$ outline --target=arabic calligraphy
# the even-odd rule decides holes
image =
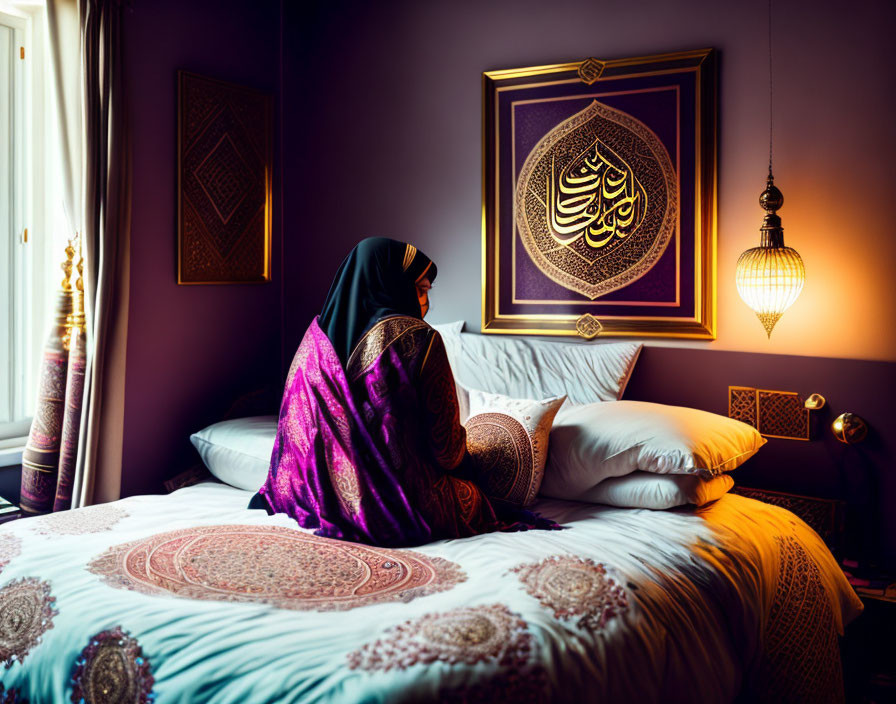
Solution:
[[[544,135],[526,157],[517,180],[514,203],[517,231],[526,254],[545,277],[591,300],[631,284],[652,270],[674,239],[679,215],[678,175],[666,146],[648,126],[629,114],[593,99],[589,106],[570,116]]]
[[[586,151],[578,158],[571,161],[557,173],[555,155],[552,155],[550,172],[548,176],[546,210],[551,236],[559,245],[568,245],[583,237],[588,246],[597,249],[604,247],[616,237],[624,238],[638,228],[646,210],[647,195],[629,165],[596,137]]]

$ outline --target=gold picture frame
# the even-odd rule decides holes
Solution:
[[[482,332],[496,334],[577,336],[587,339],[615,336],[640,336],[715,339],[716,329],[717,113],[717,57],[713,48],[617,60],[586,59],[579,62],[484,72],[482,78],[483,101],[482,228]],[[527,232],[529,212],[550,211],[547,184],[540,195],[530,187],[545,170],[540,164],[530,165],[536,157],[546,160],[554,146],[577,129],[590,129],[595,143],[604,148],[601,126],[619,127],[621,144],[650,144],[633,150],[656,155],[666,181],[657,198],[643,190],[631,197],[666,209],[654,217],[640,216],[656,230],[641,227],[644,255],[636,267],[627,263],[634,258],[622,249],[635,239],[616,225],[609,232],[618,248],[591,261],[571,250],[575,248],[555,237],[556,245],[547,238],[555,221],[543,214],[540,219],[550,223],[540,234]],[[582,281],[553,263],[558,251],[576,264],[573,253],[586,262],[578,267],[595,278],[593,282]],[[598,261],[613,263],[614,253],[619,263],[612,264],[626,276],[604,274]],[[618,163],[628,165],[627,155],[609,146],[606,154],[623,154]],[[544,255],[535,249],[546,241],[552,248]],[[632,184],[641,172],[631,168]],[[548,170],[553,185],[554,161]],[[642,178],[648,185],[659,179]]]
[[[243,86],[178,70],[178,188],[177,283],[181,285],[266,283],[271,281],[273,140],[272,115],[272,96]]]

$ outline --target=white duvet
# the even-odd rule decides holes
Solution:
[[[818,535],[787,511],[731,494],[699,510],[653,511],[544,500],[535,509],[567,526],[567,530],[493,534],[425,545],[410,552],[359,549],[346,558],[346,544],[298,541],[294,561],[280,564],[298,530],[291,519],[245,508],[251,493],[209,482],[164,496],[140,496],[67,514],[15,521],[0,528],[0,660],[0,682],[32,702],[67,702],[108,683],[154,695],[156,702],[197,702],[642,701],[730,702],[741,692],[771,696],[776,689],[812,686],[834,700],[839,695],[837,673],[827,676],[820,647],[858,613],[861,605]],[[144,551],[137,544],[155,534],[174,532],[188,537],[157,541]],[[246,526],[239,541],[213,526]],[[95,636],[109,632],[127,634],[113,642]],[[139,585],[121,576],[128,571],[142,575]],[[396,570],[406,570],[407,584],[395,580]],[[806,653],[820,661],[807,671]],[[266,530],[277,538],[258,538]]]

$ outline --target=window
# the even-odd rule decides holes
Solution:
[[[12,3],[0,1],[0,449],[23,445],[22,437],[27,436],[36,396],[42,345],[53,314],[55,295],[62,277],[59,266],[62,260],[65,236],[64,220],[61,216],[62,191],[59,176],[55,103],[48,74],[51,63],[46,55],[46,25],[43,5],[35,0]]]
[[[6,361],[0,369],[0,423],[8,426],[27,417],[24,397],[25,369],[23,362],[22,336],[17,334],[22,323],[22,296],[24,247],[17,240],[24,235],[24,203],[26,195],[22,186],[22,171],[25,156],[23,152],[26,145],[24,111],[24,52],[26,20],[3,13],[0,17],[0,127],[0,228],[2,247],[0,258],[0,283],[3,287],[2,304],[0,311],[0,357]]]

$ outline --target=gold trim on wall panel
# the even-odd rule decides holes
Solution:
[[[482,332],[500,334],[576,335],[576,321],[585,313],[591,314],[601,325],[600,336],[673,337],[687,339],[714,339],[716,334],[717,302],[716,262],[717,180],[717,67],[714,49],[704,49],[659,55],[603,61],[604,69],[592,88],[626,78],[669,75],[676,73],[695,73],[695,84],[693,137],[694,147],[694,232],[683,233],[679,211],[675,240],[677,260],[681,257],[682,237],[693,238],[693,289],[695,302],[692,316],[665,317],[633,315],[603,316],[600,307],[626,305],[625,301],[600,301],[596,306],[577,299],[566,302],[568,310],[577,309],[577,313],[519,313],[520,306],[548,304],[561,306],[564,301],[517,299],[515,266],[503,274],[513,276],[510,297],[518,309],[513,313],[501,310],[500,286],[503,279],[500,269],[501,241],[499,230],[500,199],[508,176],[501,174],[499,94],[548,85],[586,86],[577,75],[580,62],[483,72],[482,78],[483,113],[482,120]],[[675,167],[680,186],[681,178],[680,111],[680,96],[676,130],[678,144]],[[648,302],[634,300],[629,302],[633,311],[646,306]],[[681,279],[676,276],[677,299],[681,300]],[[517,233],[513,231],[510,241],[515,251]],[[536,97],[519,103],[542,100]],[[583,92],[576,89],[570,96]]]
[[[741,386],[728,386],[728,417],[747,423],[756,428],[763,437],[807,441],[811,439],[811,422],[810,411],[804,407],[804,401],[797,392],[763,389]],[[783,399],[796,399],[796,404],[790,404],[793,408],[789,411],[785,408],[780,408]],[[780,429],[794,431],[789,433],[775,432]]]

